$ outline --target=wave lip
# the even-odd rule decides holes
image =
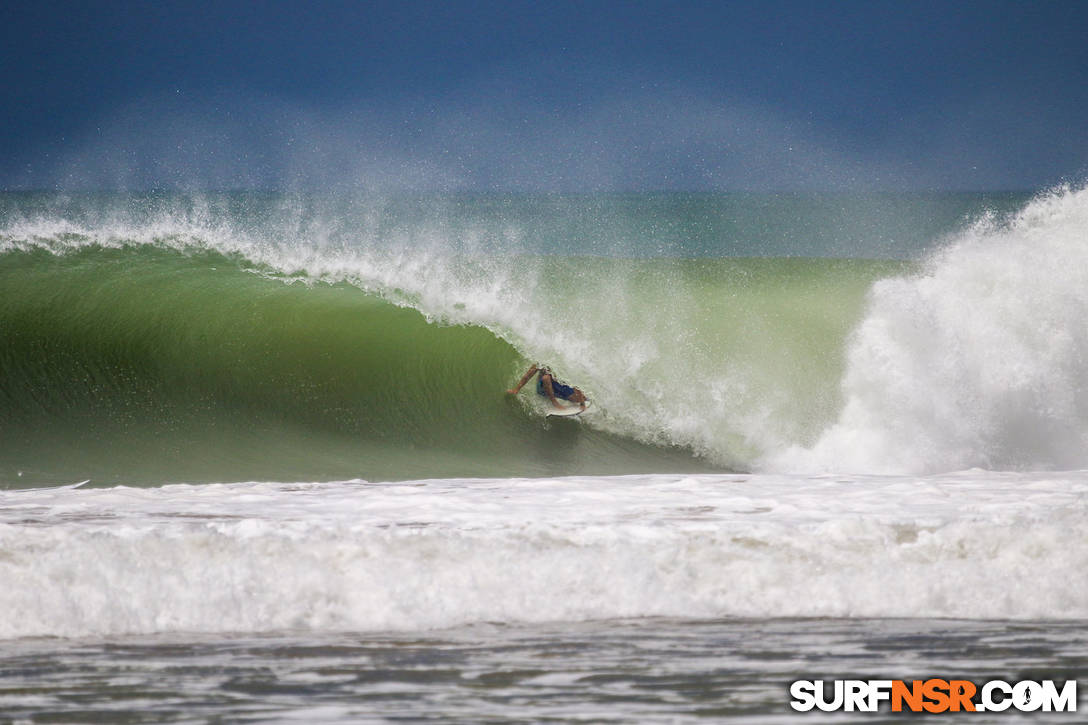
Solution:
[[[478,622],[543,622],[651,616],[694,618],[746,617],[958,617],[980,619],[1068,619],[1088,617],[1088,584],[1068,574],[1088,565],[1084,548],[1067,545],[1088,535],[1088,474],[997,474],[969,471],[930,478],[743,476],[643,476],[540,479],[449,479],[398,483],[176,485],[152,489],[42,489],[7,492],[0,510],[0,572],[8,585],[0,593],[0,637],[89,636],[160,632],[265,632],[293,629],[337,631],[415,630]]]

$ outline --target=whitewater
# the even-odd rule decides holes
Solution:
[[[189,717],[328,722],[423,718],[429,711],[464,720],[680,720],[713,717],[775,720],[791,679],[848,676],[1075,676],[1084,666],[1088,549],[1088,367],[1088,190],[1061,188],[1029,195],[590,195],[581,197],[327,198],[270,194],[0,194],[0,570],[1,714],[24,717],[184,720]],[[530,394],[503,395],[530,362],[544,362],[589,394],[595,409],[575,420],[545,421]]]
[[[908,477],[646,476],[434,480],[391,483],[354,481],[319,484],[252,483],[97,489],[36,489],[6,496],[0,533],[7,589],[0,596],[5,611],[19,614],[0,625],[2,636],[94,636],[181,632],[348,631],[422,630],[483,622],[581,621],[633,617],[950,617],[970,619],[1088,618],[1088,583],[1070,575],[1088,565],[1088,550],[1067,544],[1088,536],[1088,482],[1083,475],[963,473],[917,479]]]

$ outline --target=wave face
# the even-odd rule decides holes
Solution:
[[[412,200],[320,199],[257,194],[208,196],[4,195],[0,200],[0,374],[0,477],[9,488],[88,478],[104,483],[154,484],[173,481],[398,479],[459,476],[563,475],[706,470],[924,472],[969,468],[1056,468],[1086,466],[1083,365],[1086,349],[1084,263],[1088,192],[1064,189],[1029,201],[1011,198],[897,199],[902,217],[947,217],[915,231],[914,262],[819,255],[866,252],[859,242],[828,242],[862,238],[890,201],[839,200],[679,197]],[[594,413],[571,421],[546,422],[528,391],[515,400],[502,394],[532,360],[546,363],[594,399]],[[797,217],[821,220],[809,237],[788,243],[782,236],[804,233]],[[837,204],[848,210],[853,227],[829,213]],[[762,257],[791,250],[816,256]],[[871,248],[894,249],[878,238]]]
[[[2,428],[8,467],[18,467],[15,478],[78,476],[98,481],[332,478],[353,474],[384,478],[451,474],[500,475],[516,471],[606,471],[659,466],[706,467],[685,454],[574,426],[548,425],[501,394],[525,362],[514,348],[481,326],[432,324],[420,314],[349,285],[304,279],[289,285],[243,257],[193,249],[177,250],[157,245],[108,248],[93,244],[57,255],[44,249],[7,253],[0,262],[3,277],[4,397]]]

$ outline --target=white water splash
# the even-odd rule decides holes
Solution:
[[[39,489],[0,493],[0,637],[74,636],[159,632],[237,632],[423,629],[473,622],[542,622],[653,616],[708,618],[736,616],[933,617],[1064,619],[1088,616],[1088,582],[1070,574],[1088,567],[1088,551],[1071,543],[1088,537],[1088,474],[1055,475],[967,473],[927,478],[743,476],[648,476],[475,480],[455,479],[394,483],[175,485],[152,489]]]
[[[845,406],[839,419],[810,450],[795,448],[769,456],[764,466],[770,470],[819,470],[885,472],[937,472],[976,466],[995,469],[1076,468],[1088,466],[1088,190],[1060,189],[1033,201],[1019,214],[1002,224],[990,220],[975,225],[934,256],[918,276],[880,281],[873,286],[867,316],[852,338],[843,386]]]

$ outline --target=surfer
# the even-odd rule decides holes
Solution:
[[[563,384],[556,380],[548,368],[534,364],[526,372],[515,387],[506,392],[515,396],[527,382],[531,379],[534,374],[538,374],[537,387],[537,393],[550,399],[553,405],[559,408],[558,398],[579,404],[583,411],[586,407],[586,396],[580,389]]]

